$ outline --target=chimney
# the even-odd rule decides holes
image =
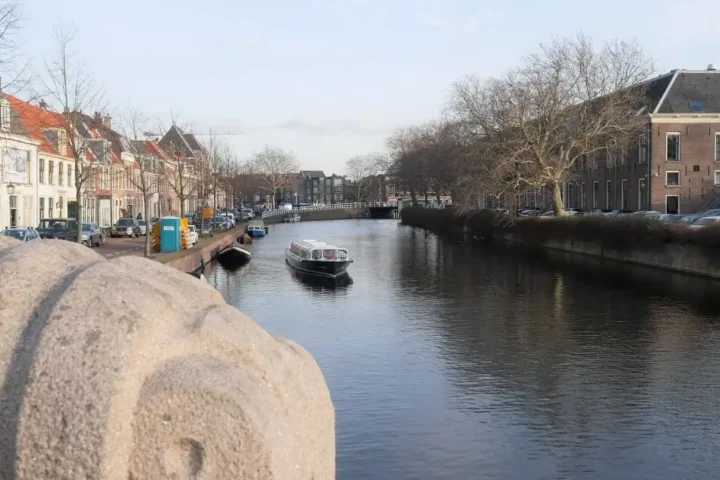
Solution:
[[[113,128],[112,127],[112,120],[110,115],[106,114],[107,115],[102,116],[102,122],[103,126],[109,129]]]
[[[44,110],[47,110],[48,106],[48,104],[43,100],[45,99],[41,99],[39,103],[39,107]]]
[[[101,116],[100,112],[96,111],[94,113],[94,120],[99,121],[101,120]]]
[[[708,65],[707,68],[708,71],[714,71],[716,70],[715,65],[711,63],[711,64]]]

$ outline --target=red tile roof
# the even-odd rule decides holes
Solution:
[[[42,152],[60,155],[57,150],[48,139],[43,132],[43,130],[50,129],[65,129],[66,122],[64,117],[60,114],[45,110],[41,108],[22,101],[15,97],[10,95],[5,95],[11,106],[18,115],[25,128],[33,139],[40,142],[40,149]],[[67,152],[71,152],[71,146],[67,145]]]

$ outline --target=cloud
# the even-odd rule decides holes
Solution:
[[[468,33],[473,33],[483,26],[505,17],[505,11],[488,8],[481,8],[480,10],[476,10],[470,15],[457,15],[453,16],[443,15],[438,15],[427,13],[422,13],[418,15],[419,21],[423,24],[431,27],[458,30]]]
[[[272,126],[271,128],[280,129],[302,131],[318,135],[348,135],[346,134],[361,136],[380,136],[389,135],[395,129],[393,126],[385,125],[373,118],[360,119],[356,118],[338,119],[331,119],[309,116],[305,117],[297,117],[289,119],[283,122]]]

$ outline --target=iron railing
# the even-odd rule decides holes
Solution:
[[[266,218],[281,215],[285,215],[289,214],[307,212],[339,209],[358,208],[383,207],[394,207],[394,205],[382,202],[357,202],[355,203],[340,203],[325,205],[318,205],[308,206],[290,209],[277,209],[264,211],[262,214],[262,218]]]

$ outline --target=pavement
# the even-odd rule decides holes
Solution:
[[[141,236],[137,238],[114,238],[106,237],[104,245],[97,247],[93,247],[93,250],[107,258],[115,258],[119,256],[134,255],[143,256],[145,237]]]

